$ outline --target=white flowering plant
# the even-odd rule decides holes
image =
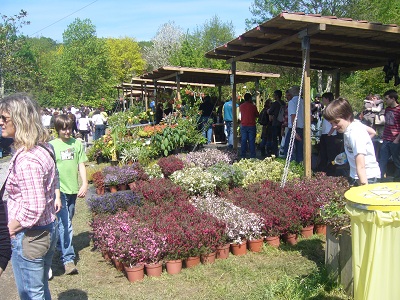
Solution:
[[[235,205],[225,199],[212,194],[207,194],[203,196],[195,196],[190,198],[190,202],[199,210],[210,214],[221,221],[226,222],[226,233],[228,240],[234,243],[241,243],[243,238],[251,240],[260,238],[262,235],[262,228],[264,224],[263,219],[258,215]]]
[[[176,184],[180,186],[185,190],[191,195],[203,195],[207,193],[214,193],[217,185],[216,182],[222,181],[220,177],[203,170],[201,167],[195,167],[191,168],[185,168],[181,170],[174,172],[169,178]]]

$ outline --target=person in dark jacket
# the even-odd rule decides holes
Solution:
[[[7,218],[5,211],[5,207],[4,202],[1,198],[0,203],[0,276],[6,268],[9,260],[11,259],[11,252],[12,254],[11,247],[10,236],[7,224],[8,223]]]

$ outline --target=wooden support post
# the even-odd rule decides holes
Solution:
[[[180,86],[180,74],[177,73],[176,76],[177,92],[177,100],[180,104],[181,102]]]
[[[304,74],[304,81],[303,85],[304,93],[304,118],[303,141],[303,153],[304,171],[306,177],[310,178],[312,174],[311,171],[311,104],[310,81],[310,36],[306,36],[302,38],[302,43],[303,59],[306,59]]]
[[[236,62],[234,61],[232,62],[231,63],[231,67],[232,73],[230,76],[230,82],[232,90],[232,113],[233,121],[232,125],[233,135],[233,149],[237,149],[238,144],[237,131],[238,123],[237,116],[236,103],[237,105],[236,88]]]

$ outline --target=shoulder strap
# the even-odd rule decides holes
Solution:
[[[54,163],[56,163],[56,160],[53,152],[51,152],[48,148],[41,144],[39,144],[37,145],[43,148],[48,152],[52,159],[53,159]]]

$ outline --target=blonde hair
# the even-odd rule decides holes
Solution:
[[[0,100],[0,112],[7,112],[10,116],[12,122],[15,128],[14,146],[17,150],[23,146],[25,150],[29,150],[39,143],[49,141],[49,134],[43,125],[41,119],[40,108],[37,102],[29,97],[27,94],[22,93],[18,93],[6,97]]]

